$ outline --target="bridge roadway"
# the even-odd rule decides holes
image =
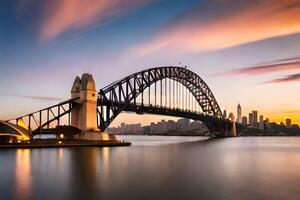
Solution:
[[[170,108],[163,106],[155,106],[146,104],[136,103],[137,104],[122,102],[116,102],[106,101],[102,103],[105,105],[115,106],[121,108],[123,112],[134,112],[138,114],[152,114],[169,116],[187,118],[197,121],[201,121],[209,130],[212,136],[213,135],[219,137],[225,137],[229,135],[224,135],[228,132],[226,129],[231,127],[231,122],[227,119],[223,119],[216,117],[212,115],[207,115],[200,112],[194,112],[190,110],[186,110],[178,108]],[[223,128],[223,131],[219,131],[222,130]]]

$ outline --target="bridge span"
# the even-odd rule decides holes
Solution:
[[[167,66],[163,67],[151,68],[132,74],[114,82],[103,88],[97,91],[95,83],[91,74],[83,74],[81,78],[77,76],[71,90],[71,98],[65,101],[29,114],[13,119],[7,121],[14,122],[28,129],[31,134],[36,134],[41,133],[43,129],[59,125],[63,123],[79,128],[83,133],[91,131],[99,131],[104,132],[118,115],[123,112],[134,112],[138,114],[144,114],[144,113],[170,116],[187,118],[202,121],[212,135],[226,137],[236,135],[234,120],[226,119],[222,114],[220,107],[208,85],[195,73],[185,68],[176,66]]]

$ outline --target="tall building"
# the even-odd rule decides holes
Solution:
[[[258,127],[258,112],[256,111],[252,111],[253,122],[252,120],[253,124],[253,127]]]
[[[270,128],[271,128],[271,124],[269,122],[269,118],[267,118],[263,121],[265,122],[265,127]]]
[[[253,126],[253,114],[251,113],[249,113],[249,124],[248,122],[249,126]]]
[[[242,118],[242,124],[245,126],[247,126],[247,118],[248,117],[244,116]]]
[[[291,128],[291,124],[292,126],[291,122],[292,124],[291,119],[287,118],[286,121],[286,126],[287,128]]]
[[[269,118],[265,118],[267,119],[265,121],[267,125],[269,122]]]
[[[237,109],[237,115],[236,122],[241,123],[242,123],[242,112],[240,104],[238,104]]]
[[[227,113],[226,109],[224,109],[223,114],[224,118],[227,118]]]
[[[260,130],[264,130],[264,124],[263,115],[260,115],[259,120],[259,128]]]

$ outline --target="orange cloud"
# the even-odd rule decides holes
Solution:
[[[161,48],[166,48],[171,51],[197,52],[217,50],[265,39],[275,37],[293,34],[300,32],[300,0],[274,0],[242,1],[215,0],[217,1],[210,1],[210,7],[199,8],[189,12],[165,28],[148,42],[143,43],[133,48],[133,51],[141,56],[149,54]],[[224,10],[224,13],[218,14]],[[206,11],[210,8],[210,12]]]
[[[81,28],[90,25],[94,23],[106,23],[111,21],[118,17],[123,15],[136,8],[144,5],[151,0],[52,0],[47,2],[46,6],[45,15],[41,29],[41,38],[44,40],[49,40],[54,38],[67,31]]]

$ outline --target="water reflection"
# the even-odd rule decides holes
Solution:
[[[109,175],[110,165],[109,167],[110,163],[110,149],[109,147],[105,147],[101,149],[102,157],[102,163],[104,179],[108,178],[106,179],[108,179]]]
[[[70,172],[70,176],[72,184],[72,188],[69,188],[74,198],[81,199],[90,199],[96,193],[98,184],[97,179],[98,174],[100,169],[98,165],[99,161],[98,161],[101,148],[75,148],[77,149],[72,149],[71,154],[71,163],[72,161]]]
[[[15,183],[15,189],[16,193],[15,194],[17,199],[30,199],[31,194],[32,190],[32,180],[31,163],[30,158],[31,150],[29,149],[18,149],[16,152],[16,159],[15,178],[16,182]]]
[[[298,200],[300,195],[299,186],[300,175],[299,171],[300,163],[300,138],[237,138],[210,140],[199,138],[183,138],[182,142],[174,143],[175,138],[163,137],[151,137],[150,144],[145,144],[150,136],[142,138],[137,136],[135,145],[128,147],[104,148],[77,148],[43,149],[0,151],[0,160],[6,161],[0,164],[0,199],[95,199],[222,199],[226,200],[243,199],[247,200],[258,199],[266,199],[275,200],[279,199]]]

